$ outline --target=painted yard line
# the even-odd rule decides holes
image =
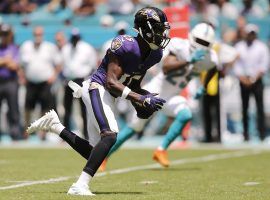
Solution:
[[[73,177],[60,177],[58,178],[54,178],[46,180],[33,181],[25,182],[19,184],[13,185],[8,186],[0,187],[0,190],[5,190],[17,188],[33,185],[42,184],[46,184],[58,182],[65,181]]]
[[[9,162],[6,160],[0,160],[0,164],[5,164]]]
[[[171,162],[171,165],[177,165],[189,163],[206,162],[217,160],[226,159],[241,157],[248,156],[257,155],[262,153],[264,151],[260,150],[255,150],[251,151],[239,151],[231,153],[218,154],[214,154],[202,157],[194,158],[185,159],[177,160]]]
[[[207,162],[217,160],[233,158],[241,157],[245,156],[256,155],[262,153],[262,151],[258,150],[254,151],[239,151],[231,153],[217,154],[213,154],[201,157],[189,158],[171,161],[171,166],[174,165],[180,165],[190,163],[194,163]],[[120,174],[125,173],[142,170],[148,169],[159,168],[164,168],[158,164],[151,164],[149,165],[138,166],[126,168],[113,170],[111,171],[99,173],[96,174],[96,176],[104,176],[110,174]]]
[[[263,151],[258,150],[256,151],[240,151],[227,153],[219,154],[213,154],[205,156],[199,157],[182,159],[178,160],[171,161],[171,165],[181,165],[189,163],[197,163],[206,162],[225,159],[235,158],[247,156],[257,155],[263,152]],[[113,174],[121,174],[136,171],[150,169],[159,168],[163,168],[158,164],[149,164],[151,165],[146,165],[130,167],[126,168],[113,170],[106,172],[97,173],[94,177],[100,177]],[[32,181],[22,183],[8,186],[0,187],[0,190],[5,190],[23,187],[32,185],[43,184],[47,184],[65,181],[76,177],[60,177],[58,178],[54,178],[46,180]]]

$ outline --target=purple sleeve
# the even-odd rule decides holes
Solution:
[[[12,52],[12,57],[15,63],[16,62],[18,64],[19,64],[19,60],[20,62],[19,57],[19,51],[18,47],[14,45],[12,50],[13,54]]]

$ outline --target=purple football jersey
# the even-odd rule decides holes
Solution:
[[[10,45],[9,45],[5,48],[0,48],[0,58],[7,56],[11,57],[13,60],[14,61],[18,63],[19,61],[19,51],[17,46],[12,44]],[[5,67],[0,67],[0,79],[8,79],[16,77],[17,75],[16,71],[11,70]]]
[[[145,74],[148,69],[160,61],[162,57],[162,53],[163,53],[161,49],[156,50],[152,50],[146,59],[142,62],[142,57],[137,40],[131,36],[127,35],[120,35],[113,39],[110,50],[117,56],[120,62],[120,65],[124,73],[120,80],[124,85],[129,86],[135,81],[141,80]],[[108,55],[106,54],[96,72],[92,75],[91,80],[92,82],[96,82],[104,86],[106,82],[106,73],[108,65]]]

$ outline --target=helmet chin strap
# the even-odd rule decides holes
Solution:
[[[149,43],[147,42],[152,50],[156,50],[160,47],[158,46],[157,45],[153,43]]]

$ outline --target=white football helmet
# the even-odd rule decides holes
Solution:
[[[202,23],[198,24],[193,28],[189,34],[189,39],[191,47],[192,52],[193,51],[196,49],[203,49],[207,50],[211,49],[212,46],[215,41],[215,32],[213,28],[213,27],[206,23]]]

